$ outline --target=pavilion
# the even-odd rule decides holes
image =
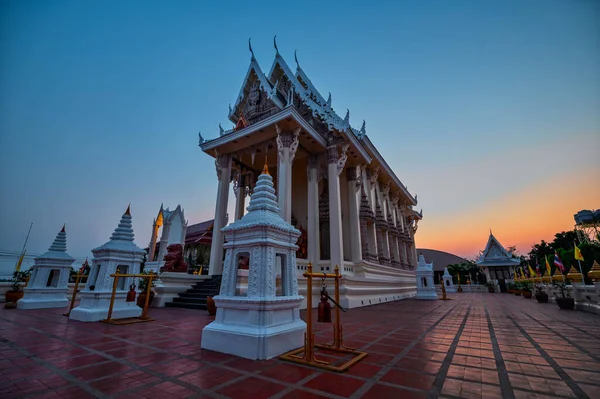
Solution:
[[[479,258],[476,263],[485,274],[487,278],[487,281],[493,280],[497,280],[501,292],[506,292],[506,283],[512,280],[515,268],[520,265],[520,259],[513,256],[513,254],[506,250],[494,236],[490,230],[490,233],[486,247]]]
[[[342,119],[333,109],[331,94],[326,100],[312,83],[296,59],[297,68],[294,74],[280,53],[275,42],[275,58],[268,73],[263,73],[250,46],[251,58],[249,68],[234,106],[229,108],[228,117],[235,127],[226,130],[219,125],[219,137],[207,141],[199,134],[199,145],[204,152],[215,159],[218,187],[209,268],[209,275],[222,275],[224,237],[221,229],[227,224],[229,196],[232,181],[235,205],[234,221],[244,217],[246,204],[264,164],[272,171],[281,217],[301,231],[296,254],[299,283],[302,292],[302,274],[310,260],[317,271],[332,272],[336,264],[344,275],[342,305],[349,307],[361,306],[414,296],[416,259],[415,234],[423,213],[413,210],[418,198],[412,195],[383,158],[368,136],[365,121],[359,130],[351,127],[349,110]]]

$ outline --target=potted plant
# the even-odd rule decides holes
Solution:
[[[575,302],[571,295],[570,290],[567,286],[565,282],[558,282],[554,281],[553,284],[555,288],[555,300],[560,309],[565,310],[574,310]]]
[[[515,283],[513,282],[509,282],[507,285],[507,293],[512,294],[515,287]]]
[[[516,282],[515,284],[514,282],[513,294],[519,296],[521,295],[522,283],[520,282]]]
[[[489,293],[494,293],[495,291],[494,287],[494,283],[492,281],[488,281],[486,284]]]
[[[25,271],[15,271],[13,274],[12,285],[12,289],[5,293],[5,300],[7,304],[16,304],[16,302],[24,296],[23,287],[24,283],[26,283],[30,275],[30,271],[29,270]]]
[[[532,297],[532,290],[533,284],[530,282],[523,282],[521,286],[521,292],[523,297],[529,299]]]
[[[538,303],[548,303],[548,299],[549,299],[548,295],[545,291],[544,286],[541,284],[536,284],[534,288],[534,295]]]
[[[147,291],[149,278],[139,278],[138,288],[141,289],[137,299],[137,306],[144,308],[146,300]],[[150,297],[148,301],[148,306],[151,306],[153,300],[155,296],[155,291],[151,288],[155,287],[155,279],[156,278],[152,279],[152,283],[150,291]],[[150,275],[155,273],[152,271],[147,271],[143,270],[140,274]]]

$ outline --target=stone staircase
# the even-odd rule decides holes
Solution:
[[[165,307],[172,307],[203,310],[207,309],[206,301],[208,296],[213,296],[218,295],[221,283],[221,275],[217,275],[197,283],[185,292],[178,294],[178,297],[175,297],[172,302],[166,302]]]

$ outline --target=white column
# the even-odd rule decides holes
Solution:
[[[245,206],[246,189],[245,184],[245,176],[240,172],[239,175],[235,182],[234,192],[236,196],[236,206],[235,211],[234,220],[239,220],[244,216]]]
[[[317,155],[310,155],[308,163],[308,185],[307,208],[307,214],[308,218],[307,225],[307,238],[308,242],[307,249],[307,256],[309,260],[315,264],[320,260],[320,247],[319,224],[319,198],[318,159]]]
[[[342,233],[341,204],[339,176],[344,167],[347,158],[345,151],[340,159],[338,159],[338,150],[337,145],[332,145],[327,148],[328,166],[329,209],[330,245],[330,260],[332,268],[338,265],[343,271],[343,242]]]
[[[225,226],[228,202],[230,178],[231,174],[231,156],[227,154],[222,155],[218,155],[215,161],[217,176],[219,180],[218,187],[215,211],[215,215],[209,267],[209,275],[221,275],[223,267],[223,250],[224,236],[221,230]]]
[[[357,183],[357,174],[356,167],[348,167],[346,170],[346,174],[348,185],[349,224],[351,233],[350,234],[351,256],[352,262],[358,262],[362,259],[361,248],[361,240],[359,216],[359,207],[357,197],[358,188]]]
[[[281,216],[286,222],[291,223],[292,207],[292,165],[299,142],[298,137],[301,128],[297,128],[294,132],[283,132],[276,124],[277,136],[276,140],[278,148],[278,202]]]

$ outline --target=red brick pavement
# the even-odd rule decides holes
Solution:
[[[573,311],[561,311],[555,304],[538,304],[535,300],[504,294],[453,294],[451,301],[427,301],[405,300],[351,310],[342,315],[346,344],[369,352],[368,357],[345,374],[334,373],[292,364],[275,359],[257,362],[200,349],[201,329],[212,320],[205,312],[181,309],[150,309],[154,322],[119,326],[71,321],[60,314],[65,310],[0,310],[0,398],[19,398],[264,398],[278,399],[345,398],[532,398],[557,397],[600,398],[600,317]],[[330,341],[331,324],[316,324],[319,342]]]

